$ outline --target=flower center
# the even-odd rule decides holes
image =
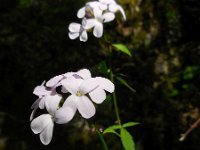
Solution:
[[[76,94],[76,96],[81,97],[83,95],[81,91],[77,91]]]

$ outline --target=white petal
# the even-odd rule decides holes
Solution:
[[[62,108],[67,107],[69,107],[75,110],[76,112],[77,104],[76,106],[77,96],[75,95],[70,95],[65,101],[63,104]]]
[[[104,22],[109,22],[114,20],[115,18],[115,17],[114,13],[109,12],[104,14],[103,13],[103,18]]]
[[[94,117],[94,115],[96,111],[94,105],[89,99],[89,98],[85,96],[80,96],[82,97],[79,97],[77,101],[76,101],[79,113],[83,116],[81,117],[83,117],[87,119],[91,118],[93,115]]]
[[[116,4],[110,4],[108,9],[110,10],[108,11],[114,12],[118,11],[118,5]]]
[[[111,93],[113,92],[115,87],[113,83],[109,80],[105,78],[99,77],[94,78],[98,81],[95,81],[99,83],[101,88]]]
[[[48,112],[52,115],[54,115],[54,114],[57,109],[62,98],[60,95],[56,94],[57,95],[51,95],[46,98],[45,105]]]
[[[56,111],[55,116],[55,122],[59,124],[63,124],[68,122],[71,121],[75,114],[76,110],[69,107],[61,107],[60,109]]]
[[[87,30],[93,28],[94,27],[96,23],[96,19],[87,19],[85,22],[84,27],[83,25],[84,29],[86,29]]]
[[[118,9],[121,13],[124,19],[125,21],[126,19],[126,15],[124,9],[120,6],[118,4]]]
[[[35,87],[34,92],[33,90],[33,94],[34,94],[40,97],[46,95],[50,93],[52,91],[48,91],[45,86],[42,85],[40,86]]]
[[[45,108],[45,104],[46,98],[47,96],[43,97],[42,97],[39,103],[39,107],[40,109],[44,109]]]
[[[41,99],[42,98],[39,98],[32,104],[31,109],[34,109],[39,107],[39,103]]]
[[[82,7],[82,8],[78,10],[77,17],[79,18],[83,18],[85,15],[85,7]]]
[[[98,88],[89,93],[90,98],[91,96],[92,101],[98,104],[102,103],[106,98],[106,94],[104,90],[100,88]]]
[[[79,32],[81,27],[82,26],[78,23],[70,23],[68,28],[70,32]]]
[[[98,38],[102,37],[103,33],[103,24],[99,22],[96,22],[93,32],[94,36]]]
[[[67,90],[72,94],[76,94],[76,93],[79,89],[80,84],[84,81],[81,79],[77,79],[73,77],[68,77],[68,78],[61,81],[61,83],[66,89]]]
[[[77,38],[77,36],[78,38],[80,34],[78,33],[68,33],[69,38],[73,40]]]
[[[30,116],[30,121],[33,119],[35,114],[37,110],[37,108],[33,109],[33,110]]]
[[[90,92],[99,86],[99,82],[95,82],[98,81],[94,78],[87,78],[89,79],[85,79],[80,86],[80,88],[79,88],[82,93],[85,94],[89,93]]]
[[[84,79],[91,78],[91,72],[87,69],[83,69],[79,70],[76,74],[80,76]]]
[[[82,33],[80,35],[80,41],[86,42],[88,39],[87,33],[85,29],[83,32],[82,30]]]
[[[59,82],[60,81],[63,79],[63,75],[59,75],[57,76],[56,76],[50,79],[46,84],[47,87],[52,87],[56,86]]]
[[[51,123],[50,121],[49,123],[45,129],[40,133],[40,138],[41,142],[45,145],[47,145],[51,142],[53,134],[53,132],[54,124],[52,120],[51,119]]]
[[[40,133],[51,121],[52,119],[51,120],[51,115],[47,114],[42,114],[44,115],[41,115],[34,119],[31,123],[31,127],[32,131],[36,134]]]

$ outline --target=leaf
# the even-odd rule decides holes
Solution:
[[[125,149],[126,150],[135,150],[135,144],[132,136],[131,135],[126,129],[122,128],[121,127],[120,133],[121,139],[123,146]]]
[[[130,90],[133,92],[136,92],[136,90],[131,87],[124,79],[120,77],[116,77],[116,79],[122,83],[124,85]]]
[[[121,126],[124,128],[130,127],[140,124],[139,122],[128,122],[126,123],[125,123]]]
[[[27,7],[29,5],[30,1],[31,0],[19,0],[19,2],[20,6],[25,7]]]
[[[107,70],[109,70],[107,66],[105,61],[103,61],[99,63],[98,68],[99,72],[103,74],[108,74],[109,71]]]
[[[116,48],[116,50],[120,51],[130,56],[132,56],[129,50],[125,45],[118,43],[116,44],[112,44],[112,46]]]
[[[103,134],[109,133],[113,133],[117,135],[119,135],[115,130],[107,128],[107,130],[106,128],[103,132]]]

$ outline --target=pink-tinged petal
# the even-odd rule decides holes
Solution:
[[[88,39],[87,31],[85,30],[81,32],[83,33],[80,34],[80,41],[86,42]]]
[[[80,33],[79,35],[79,32],[75,33],[68,33],[69,38],[73,40],[79,37]]]
[[[76,94],[76,93],[79,89],[80,84],[84,81],[81,79],[77,79],[73,77],[68,77],[68,78],[61,81],[62,87],[63,85],[66,89],[67,90],[72,94]]]
[[[91,118],[95,114],[96,110],[93,103],[89,100],[89,98],[85,96],[82,96],[78,98],[76,102],[77,103],[77,107],[79,112],[82,116],[83,117],[87,119]]]
[[[53,124],[52,118],[51,120],[44,130],[40,133],[40,138],[41,142],[45,145],[47,145],[51,142],[53,134],[54,122]]]
[[[86,94],[97,88],[99,85],[99,83],[95,81],[98,81],[94,78],[87,78],[89,79],[85,79],[80,86],[80,88],[79,88],[82,93],[82,94]]]
[[[55,113],[55,112],[59,106],[59,104],[62,98],[60,95],[56,94],[57,95],[51,95],[46,98],[45,105],[48,112],[52,115],[56,114]]]
[[[68,93],[68,92],[65,87],[62,86],[61,88],[61,92],[64,93]]]
[[[96,23],[96,19],[88,19],[84,21],[86,22],[85,23],[83,27],[84,27],[84,29],[88,30],[94,27]]]
[[[34,92],[33,90],[33,94],[34,94],[40,97],[46,95],[50,93],[52,91],[48,91],[45,86],[42,85],[40,86],[35,87]]]
[[[103,89],[99,88],[96,89],[89,93],[89,95],[93,102],[97,103],[98,104],[102,103],[106,98],[106,93]]]
[[[82,7],[82,8],[78,10],[77,17],[79,18],[83,18],[85,15],[85,7]]]
[[[57,76],[56,76],[50,79],[46,84],[47,87],[53,87],[57,85],[63,78],[63,75],[59,75]]]
[[[100,84],[100,88],[101,88],[111,93],[114,91],[115,87],[113,83],[109,80],[105,78],[99,77],[94,78],[98,81],[95,82],[98,82]]]
[[[124,9],[119,5],[118,4],[118,9],[121,13],[123,17],[124,20],[126,20],[126,15]]]
[[[45,127],[52,121],[51,117],[52,116],[48,114],[45,114],[41,115],[34,119],[31,123],[31,128],[34,133],[37,134],[41,132],[42,132],[42,129],[43,131]]]
[[[76,74],[83,78],[84,79],[91,78],[91,72],[87,69],[83,69],[79,70]]]
[[[114,20],[115,18],[115,17],[114,13],[109,12],[104,14],[103,13],[103,18],[104,22],[109,22]]]
[[[55,116],[55,122],[59,124],[64,124],[70,121],[71,121],[75,114],[76,110],[72,108],[68,107],[62,107],[56,111]]]
[[[79,32],[81,27],[82,26],[78,23],[70,23],[68,28],[70,32]]]
[[[72,77],[75,73],[76,72],[68,72],[62,75],[67,78],[69,77]]]
[[[103,24],[99,22],[96,22],[95,26],[93,30],[93,32],[94,36],[98,38],[102,37],[103,33]]]

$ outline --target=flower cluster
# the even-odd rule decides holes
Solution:
[[[86,69],[82,69],[77,72],[70,72],[60,75],[54,77],[47,82],[44,82],[40,85],[35,88],[33,92],[38,98],[33,104],[31,108],[33,110],[30,117],[31,123],[31,129],[35,134],[39,134],[41,142],[45,145],[49,144],[52,138],[53,134],[54,123],[63,124],[67,123],[72,120],[77,110],[83,118],[88,119],[92,117],[95,113],[95,108],[93,102],[99,104],[103,102],[106,98],[106,91],[112,93],[114,90],[114,84],[109,80],[105,78],[99,77],[92,77],[90,71]],[[33,119],[37,110],[38,109],[46,109],[47,113],[39,116]]]
[[[120,11],[122,15],[124,20],[126,20],[126,16],[124,11],[122,7],[113,0],[97,0],[99,1],[95,1],[87,2],[84,7],[83,7],[78,11],[77,16],[78,18],[82,19],[82,20],[81,24],[77,23],[71,23],[69,26],[69,38],[71,39],[75,39],[79,37],[80,41],[84,41],[83,42],[87,41],[88,38],[87,31],[92,31],[93,28],[93,35],[98,38],[102,37],[103,33],[103,23],[105,23],[113,21],[115,18],[115,13],[118,11]]]

